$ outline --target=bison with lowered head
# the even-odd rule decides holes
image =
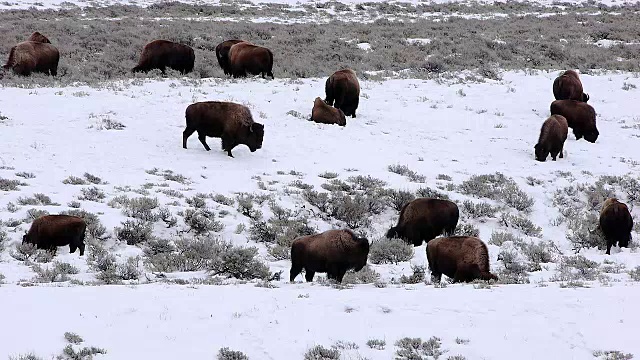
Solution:
[[[291,262],[290,279],[292,283],[304,268],[306,281],[311,282],[316,272],[326,272],[328,278],[341,282],[347,270],[352,269],[359,272],[366,264],[369,251],[369,241],[365,238],[359,238],[350,230],[331,230],[318,234],[299,237],[293,241],[291,248]]]
[[[589,95],[583,92],[583,86],[576,71],[572,70],[567,70],[555,79],[553,85],[553,93],[556,100],[572,100],[581,101],[586,103],[589,99]]]
[[[428,198],[420,198],[412,201],[405,205],[401,210],[397,225],[389,229],[386,235],[387,238],[399,238],[415,246],[420,246],[424,241],[428,242],[444,232],[445,234],[450,235],[454,233],[459,217],[459,210],[456,204],[447,200]]]
[[[153,69],[160,69],[164,75],[167,67],[185,74],[189,73],[194,69],[195,55],[194,50],[189,46],[165,40],[154,40],[144,46],[138,64],[132,70],[132,72],[147,72]]]
[[[498,280],[497,276],[490,272],[489,263],[489,256],[487,246],[479,239],[475,237],[459,236],[454,236],[450,237],[443,237],[435,239],[429,242],[426,249],[427,257],[433,283],[440,283],[442,274],[453,279],[453,282],[470,282],[476,279],[487,280]]]
[[[29,230],[23,237],[23,244],[28,243],[35,245],[39,249],[45,249],[55,253],[58,246],[70,245],[70,253],[74,253],[76,249],[80,249],[80,256],[84,255],[85,246],[84,242],[86,227],[86,223],[81,217],[66,215],[45,215],[34,220]]]
[[[11,69],[17,74],[27,76],[34,72],[39,72],[56,76],[57,72],[60,55],[58,49],[52,45],[48,38],[38,32],[34,32],[26,41],[22,42],[11,48],[8,60],[3,68],[8,70]]]
[[[256,45],[244,41],[233,45],[230,47],[228,55],[230,62],[230,67],[231,73],[234,78],[239,77],[246,77],[247,73],[253,75],[260,75],[265,79],[265,75],[274,78],[272,71],[273,65],[273,53],[267,48]]]
[[[340,109],[332,107],[326,103],[319,97],[317,97],[314,102],[314,105],[312,111],[311,120],[317,123],[330,124],[337,124],[341,126],[346,126],[346,118],[344,113]]]
[[[580,101],[572,100],[556,100],[551,103],[550,109],[551,115],[562,115],[567,121],[568,126],[572,129],[577,141],[583,137],[589,142],[595,143],[599,135],[599,132],[596,125],[596,113],[592,106]]]
[[[207,101],[192,104],[188,106],[185,113],[186,121],[186,128],[183,133],[183,148],[187,148],[187,138],[196,131],[198,132],[198,138],[208,152],[211,150],[206,141],[206,136],[222,138],[222,149],[228,153],[228,156],[233,157],[231,150],[238,145],[244,144],[248,146],[251,152],[254,152],[262,147],[264,132],[264,125],[254,122],[250,110],[245,106],[239,104],[228,102]]]
[[[325,100],[326,103],[342,110],[346,116],[356,117],[356,113],[359,103],[360,86],[355,72],[350,69],[345,69],[334,72],[327,80],[325,86],[326,97]]]
[[[217,59],[220,66],[223,70],[225,75],[231,75],[231,70],[230,66],[229,53],[230,48],[237,43],[244,42],[243,40],[238,40],[235,39],[231,40],[227,40],[222,42],[216,46],[215,50]]]
[[[627,247],[632,238],[631,233],[633,226],[633,219],[626,204],[623,203],[614,198],[610,198],[605,201],[601,210],[598,227],[602,232],[606,240],[607,246],[606,254],[610,255],[610,250],[612,246],[617,245],[621,247]]]
[[[559,158],[563,158],[563,146],[568,134],[568,126],[567,121],[562,115],[552,115],[542,125],[538,142],[534,147],[536,160],[541,161],[545,161],[548,155],[551,154],[552,160],[555,161],[559,153]]]

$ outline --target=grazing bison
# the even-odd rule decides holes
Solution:
[[[436,283],[440,283],[442,274],[444,274],[455,282],[470,282],[476,279],[487,280],[498,280],[497,276],[490,272],[488,250],[486,245],[479,239],[475,237],[461,236],[454,236],[450,237],[443,237],[432,240],[427,245],[426,252],[429,266],[431,273],[432,281]]]
[[[356,110],[359,104],[359,100],[360,86],[355,72],[350,69],[344,69],[335,72],[327,80],[325,86],[326,97],[325,99],[326,103],[342,110],[346,116],[356,117]]]
[[[346,120],[345,115],[342,110],[332,107],[324,102],[320,97],[317,97],[314,102],[314,105],[312,111],[311,120],[317,123],[330,124],[337,124],[341,126],[346,126]]]
[[[561,115],[566,118],[568,126],[572,128],[577,141],[583,137],[589,142],[595,143],[599,135],[599,132],[596,125],[596,114],[593,107],[583,102],[572,100],[556,100],[551,103],[550,109],[551,115]]]
[[[589,99],[589,95],[583,92],[583,87],[578,75],[574,70],[567,70],[555,79],[553,85],[553,93],[556,100],[572,100],[581,101],[586,103]]]
[[[3,67],[5,69],[11,69],[17,74],[27,76],[34,72],[45,73],[56,77],[60,55],[58,49],[50,43],[49,39],[38,32],[34,32],[26,41],[22,42],[11,48],[8,60]]]
[[[239,77],[246,77],[248,73],[252,75],[257,75],[261,74],[261,77],[270,76],[273,80],[274,76],[272,72],[273,62],[273,53],[267,48],[255,45],[248,42],[240,42],[231,46],[228,55],[230,62],[230,67],[231,73],[234,78]]]
[[[610,254],[611,247],[616,244],[621,247],[628,247],[628,245],[631,240],[631,233],[633,226],[633,219],[626,204],[620,202],[614,198],[609,198],[604,203],[600,215],[598,227],[602,232],[607,242],[607,247],[606,254]]]
[[[243,42],[243,40],[226,40],[217,45],[215,49],[217,59],[220,66],[223,70],[225,75],[231,75],[231,72],[229,56],[229,51],[232,46],[238,43]]]
[[[55,253],[58,246],[70,245],[70,253],[74,253],[79,247],[81,257],[84,253],[85,247],[84,241],[86,228],[86,222],[81,217],[66,215],[45,215],[34,220],[29,230],[23,237],[23,244],[28,243],[35,245],[39,249],[46,249]]]
[[[291,260],[290,281],[293,282],[297,275],[304,269],[306,282],[312,282],[315,272],[326,272],[328,278],[341,282],[347,270],[352,269],[359,271],[366,265],[369,249],[369,241],[365,238],[359,238],[350,230],[331,230],[318,234],[299,237],[293,241],[291,248]]]
[[[250,110],[245,106],[239,104],[228,102],[207,101],[195,103],[188,106],[185,113],[186,121],[186,128],[183,133],[183,148],[187,148],[187,138],[196,131],[198,132],[198,138],[208,152],[211,150],[206,141],[206,136],[222,138],[222,149],[228,153],[228,156],[233,157],[231,150],[238,145],[243,144],[248,146],[251,152],[254,152],[262,147],[264,132],[264,125],[254,122]]]
[[[556,162],[556,155],[563,159],[563,146],[568,134],[568,126],[567,121],[562,115],[552,115],[542,125],[538,142],[534,147],[536,160],[541,161],[545,161],[548,155],[551,154],[552,160]]]
[[[180,72],[182,74],[190,73],[194,69],[195,54],[193,49],[189,46],[165,40],[154,40],[144,46],[138,64],[132,70],[132,72],[147,72],[153,69],[160,69],[164,75],[167,67]]]
[[[447,200],[428,198],[420,198],[412,201],[405,205],[401,210],[397,225],[389,229],[386,235],[387,238],[400,238],[415,246],[420,246],[424,241],[428,242],[432,239],[444,232],[447,235],[453,235],[459,218],[459,210],[456,204]]]

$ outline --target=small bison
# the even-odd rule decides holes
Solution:
[[[52,45],[48,38],[38,32],[34,32],[26,41],[22,42],[11,48],[8,60],[3,68],[8,70],[11,69],[18,75],[29,76],[32,72],[45,73],[56,77],[60,55],[58,49]]]
[[[428,242],[444,232],[447,235],[452,235],[456,228],[459,218],[459,210],[456,204],[447,200],[428,198],[420,198],[412,201],[405,205],[401,210],[397,225],[389,229],[386,235],[387,239],[396,237],[405,240],[406,242],[415,246],[420,246],[424,241]]]
[[[233,157],[231,152],[234,147],[241,144],[247,145],[252,153],[258,149],[262,148],[264,133],[264,125],[254,122],[250,110],[245,106],[239,104],[228,102],[207,101],[192,104],[188,106],[185,112],[186,122],[186,128],[183,133],[183,148],[187,148],[187,138],[196,131],[198,132],[198,138],[208,152],[211,150],[206,141],[206,136],[222,138],[222,149],[228,153],[228,156]]]
[[[231,73],[234,78],[241,77],[246,77],[248,73],[252,75],[257,75],[261,74],[261,77],[270,76],[273,80],[274,76],[272,72],[273,64],[273,53],[267,48],[256,45],[244,41],[233,45],[230,47],[228,55],[230,62],[230,67]]]
[[[154,40],[144,46],[138,64],[132,70],[132,72],[147,72],[154,69],[160,69],[164,75],[167,67],[180,72],[182,74],[190,73],[194,69],[195,55],[194,50],[189,46],[165,40]]]
[[[559,153],[559,158],[563,158],[563,146],[568,134],[568,126],[567,121],[562,115],[552,115],[542,125],[538,142],[534,147],[536,160],[544,162],[550,153],[554,162]]]
[[[551,103],[550,108],[551,115],[562,115],[567,121],[568,126],[572,129],[577,141],[583,137],[587,142],[595,143],[599,135],[599,132],[596,125],[596,113],[592,106],[585,103],[574,100],[556,100]]]
[[[217,59],[220,66],[223,70],[225,75],[231,75],[231,72],[229,56],[229,51],[232,46],[236,44],[245,41],[241,40],[234,39],[232,40],[227,40],[222,42],[216,46],[215,50]]]
[[[443,237],[432,240],[427,244],[426,251],[431,276],[434,283],[440,283],[442,274],[453,279],[453,283],[460,282],[470,282],[476,279],[487,280],[498,280],[498,277],[490,272],[489,261],[489,256],[487,246],[479,239],[475,237],[461,236],[454,236],[450,237]]]
[[[23,237],[23,244],[29,243],[34,245],[39,249],[45,249],[55,253],[59,246],[69,245],[70,249],[70,253],[74,253],[76,249],[80,249],[80,256],[83,256],[85,248],[84,242],[86,227],[85,221],[81,217],[66,215],[45,215],[34,220],[29,230]]]
[[[631,233],[633,226],[633,219],[626,204],[620,202],[615,198],[609,198],[604,203],[600,215],[598,227],[602,232],[606,240],[607,246],[606,254],[610,254],[611,247],[617,244],[620,247],[627,247],[632,238]]]
[[[292,283],[304,268],[306,281],[311,283],[316,272],[326,272],[328,278],[341,282],[347,270],[352,269],[359,271],[366,265],[370,246],[368,239],[358,237],[350,230],[331,230],[318,234],[299,237],[293,241],[291,248],[291,262],[290,279]]]
[[[334,72],[327,80],[325,86],[326,97],[325,100],[326,103],[342,110],[346,116],[356,117],[356,113],[359,103],[360,86],[355,72],[350,69],[345,69]]]
[[[553,81],[553,93],[556,100],[572,100],[581,101],[586,103],[589,99],[589,95],[583,92],[583,86],[576,71],[572,70],[567,70]]]
[[[337,124],[341,126],[346,126],[346,119],[345,115],[342,110],[332,107],[324,102],[320,97],[317,97],[314,102],[314,105],[312,111],[311,120],[317,123],[330,124]]]

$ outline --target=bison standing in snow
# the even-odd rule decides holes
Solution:
[[[248,42],[242,41],[231,46],[228,53],[231,73],[234,78],[239,77],[246,77],[247,73],[253,75],[260,75],[263,77],[270,76],[273,80],[274,76],[272,72],[273,64],[273,53],[267,48],[252,44]]]
[[[542,125],[538,142],[534,147],[536,160],[541,161],[545,161],[548,155],[551,154],[552,160],[555,161],[559,153],[559,158],[563,158],[563,146],[568,134],[568,126],[567,121],[562,115],[552,115]]]
[[[586,103],[589,99],[589,95],[583,92],[583,87],[578,75],[574,70],[567,70],[555,79],[553,85],[553,93],[556,100],[572,100],[581,101]]]
[[[447,236],[454,233],[459,217],[459,210],[456,204],[447,200],[428,198],[420,198],[412,201],[405,205],[401,210],[397,225],[389,229],[386,235],[387,238],[400,238],[415,246],[421,246],[424,240],[428,242],[444,232]]]
[[[189,46],[165,40],[154,40],[144,46],[138,64],[132,70],[132,72],[147,72],[153,69],[159,69],[164,75],[167,67],[180,72],[182,74],[190,73],[194,69],[195,55],[194,50]]]
[[[17,74],[27,76],[34,72],[45,73],[56,77],[60,55],[58,49],[52,45],[48,38],[38,32],[34,32],[26,41],[22,42],[11,48],[8,60],[3,68],[8,70],[11,69]]]
[[[605,201],[601,210],[598,226],[602,232],[606,240],[607,246],[606,254],[610,254],[610,250],[612,246],[617,245],[621,247],[628,247],[628,245],[631,240],[631,232],[633,228],[633,219],[626,204],[623,203],[614,198],[610,198]]]
[[[326,97],[325,100],[326,103],[342,110],[346,116],[356,117],[356,113],[359,103],[360,86],[355,72],[350,69],[345,69],[334,72],[327,80],[325,86]]]
[[[76,249],[80,249],[80,256],[84,255],[85,246],[84,242],[86,227],[86,222],[80,217],[68,215],[45,215],[34,220],[29,230],[23,237],[23,244],[29,243],[34,245],[39,249],[46,249],[55,253],[58,246],[70,245],[70,253],[74,253]]]
[[[475,237],[459,236],[453,236],[451,237],[443,237],[432,240],[427,245],[426,252],[429,266],[433,282],[440,283],[442,274],[453,279],[453,282],[470,282],[476,279],[487,280],[498,280],[497,276],[490,272],[489,263],[489,256],[487,246],[479,239]]]
[[[339,109],[331,106],[327,104],[319,97],[317,97],[314,102],[314,105],[312,111],[311,120],[317,123],[330,124],[337,124],[341,126],[346,126],[346,121],[345,114]]]
[[[572,100],[556,100],[551,103],[550,108],[551,115],[562,115],[567,121],[568,126],[572,129],[577,141],[583,137],[589,142],[595,143],[599,135],[599,132],[596,125],[596,113],[592,106],[583,102]]]

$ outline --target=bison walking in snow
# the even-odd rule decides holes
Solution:
[[[359,103],[360,86],[355,72],[350,69],[345,69],[334,72],[327,80],[325,86],[326,97],[325,100],[326,103],[342,110],[346,116],[356,117],[356,113]]]
[[[48,38],[38,32],[34,32],[26,41],[22,42],[11,48],[7,63],[2,67],[7,70],[11,69],[17,74],[27,76],[34,72],[45,73],[56,77],[60,55],[58,49],[52,45]]]
[[[147,72],[153,69],[160,69],[164,75],[167,67],[185,74],[189,73],[194,69],[195,55],[194,50],[189,46],[165,40],[154,40],[144,46],[138,64],[132,70],[132,72]]]
[[[610,250],[612,246],[617,245],[621,247],[627,247],[632,238],[631,233],[633,226],[633,219],[626,204],[620,202],[615,198],[610,198],[605,201],[601,210],[598,226],[602,232],[606,240],[607,246],[606,254],[610,254]]]
[[[39,249],[46,249],[55,252],[59,246],[69,245],[70,249],[70,253],[74,253],[76,249],[80,249],[80,256],[84,255],[85,246],[84,242],[86,227],[86,223],[81,217],[66,215],[45,215],[34,220],[29,230],[23,237],[23,244],[28,243],[35,245]]]
[[[572,70],[567,70],[555,79],[553,85],[553,93],[556,100],[572,100],[581,101],[586,103],[589,99],[589,95],[583,92],[583,86],[576,71]]]
[[[536,160],[541,161],[545,161],[548,155],[551,154],[552,160],[555,161],[559,153],[559,158],[563,158],[563,147],[568,134],[568,126],[567,121],[562,115],[552,115],[542,125],[538,142],[534,147]]]
[[[551,103],[550,108],[551,115],[562,115],[567,121],[568,126],[572,129],[577,141],[583,137],[589,142],[595,143],[599,135],[599,132],[596,125],[596,113],[592,106],[583,102],[572,100],[556,100]]]
[[[346,118],[344,113],[340,109],[332,107],[326,103],[319,97],[317,97],[314,102],[314,105],[312,111],[311,120],[317,123],[330,124],[337,124],[341,126],[346,126]]]
[[[429,266],[433,282],[440,283],[442,274],[453,279],[453,282],[470,282],[476,279],[487,280],[498,280],[497,276],[490,272],[489,261],[489,256],[487,246],[479,239],[475,237],[459,236],[453,236],[451,237],[443,237],[432,240],[427,245],[426,251]]]
[[[457,205],[451,201],[431,198],[420,198],[412,201],[405,205],[401,210],[397,225],[389,229],[386,235],[387,238],[400,238],[415,246],[421,246],[424,240],[428,242],[444,232],[447,235],[453,235],[459,219],[459,210]]]
[[[268,48],[255,45],[244,41],[233,45],[230,47],[228,55],[230,62],[230,69],[233,77],[245,77],[249,74],[254,75],[261,75],[263,78],[270,76],[273,80],[274,76],[272,72],[273,64],[273,53]]]

